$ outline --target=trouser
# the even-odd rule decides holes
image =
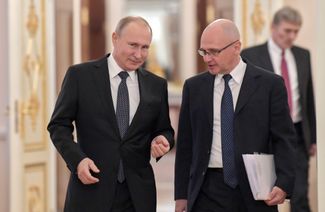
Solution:
[[[131,197],[126,180],[122,183],[117,183],[114,201],[111,210],[111,212],[135,212]]]
[[[303,134],[302,130],[301,123],[295,124],[295,126],[297,135],[296,164],[296,175],[294,188],[292,196],[290,201],[291,211],[292,212],[309,212],[311,211],[309,206],[308,193],[308,183],[309,161],[309,156],[308,151],[305,146],[305,143],[303,138]]]
[[[242,195],[238,186],[234,189],[225,184],[224,181],[223,173],[221,168],[209,168],[207,171],[204,182],[196,200],[194,204],[193,208],[191,212],[247,212],[244,201]]]

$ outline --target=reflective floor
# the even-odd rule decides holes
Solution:
[[[152,159],[152,164],[155,174],[157,190],[157,197],[158,203],[157,208],[157,212],[173,212],[174,210],[174,168],[175,154],[174,149],[173,151],[169,153],[160,159],[161,160],[157,163],[153,160]]]

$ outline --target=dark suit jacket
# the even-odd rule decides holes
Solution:
[[[99,60],[72,66],[67,72],[50,122],[48,127],[53,143],[65,161],[72,174],[69,182],[64,211],[93,212],[109,211],[113,201],[117,179],[117,173],[120,157],[123,161],[126,179],[135,209],[142,212],[156,212],[156,193],[154,176],[150,161],[150,154],[151,142],[154,137],[161,134],[167,138],[172,149],[174,132],[170,124],[166,81],[143,69],[137,70],[140,90],[140,102],[132,122],[123,139],[120,137],[111,94],[107,60],[107,56]],[[83,185],[76,174],[77,164],[86,157],[92,159],[101,171],[98,175],[100,182],[92,185]],[[78,143],[73,142],[73,120],[75,123]]]
[[[267,212],[270,211],[276,211],[276,207],[269,207],[262,201],[256,201],[253,199],[243,161],[242,154],[258,152],[263,153],[274,153],[277,178],[275,185],[281,188],[289,194],[292,192],[294,180],[294,152],[295,134],[293,125],[290,117],[285,86],[283,80],[277,75],[268,72],[248,63],[240,91],[235,110],[234,125],[234,134],[235,160],[240,189],[243,195],[248,210],[252,212],[259,211]],[[175,171],[175,199],[188,199],[188,210],[191,211],[192,207],[202,185],[209,162],[213,131],[213,96],[215,76],[207,72],[189,79],[185,82],[179,123]]]
[[[308,151],[311,144],[316,144],[316,121],[314,99],[313,87],[311,71],[311,65],[310,54],[308,50],[296,46],[292,46],[291,50],[294,56],[297,68],[297,72],[299,86],[300,102],[301,107],[302,111],[302,126],[304,138],[305,143]],[[264,44],[248,48],[242,51],[242,56],[256,65],[271,71],[274,71],[267,45],[265,42]]]

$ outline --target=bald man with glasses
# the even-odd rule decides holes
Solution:
[[[199,53],[207,65],[208,71],[188,79],[184,84],[178,131],[175,170],[175,212],[255,212],[259,211],[268,212],[277,212],[277,205],[283,203],[286,197],[291,194],[294,180],[294,151],[295,133],[289,110],[285,85],[281,77],[257,67],[245,61],[240,57],[241,45],[239,32],[234,23],[225,19],[218,19],[206,27],[202,34],[201,39]],[[274,154],[277,179],[267,199],[258,201],[254,200],[249,184],[243,161],[242,154],[251,154],[255,152]]]

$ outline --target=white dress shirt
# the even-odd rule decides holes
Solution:
[[[126,81],[127,87],[128,87],[130,111],[129,118],[130,116],[129,123],[130,125],[140,102],[140,96],[138,80],[137,72],[135,71],[128,71],[129,76]],[[115,111],[116,113],[117,96],[118,88],[121,81],[121,79],[118,74],[122,71],[124,71],[123,69],[119,67],[114,58],[113,55],[110,55],[107,60],[108,60],[108,67],[110,80],[110,84],[113,103]]]
[[[301,115],[300,97],[299,90],[299,85],[297,73],[297,69],[293,53],[292,53],[291,49],[286,49],[285,52],[285,57],[287,64],[291,90],[292,102],[292,107],[291,116],[294,123],[300,122],[302,118]],[[275,73],[281,76],[281,59],[282,49],[270,38],[268,42],[268,50],[270,54],[271,59],[274,70]]]
[[[217,74],[215,78],[214,84],[213,105],[214,110],[213,111],[213,134],[211,151],[209,163],[208,168],[219,168],[223,167],[222,158],[221,135],[221,103],[222,97],[224,90],[224,82],[222,74]],[[232,77],[229,82],[229,86],[231,90],[232,94],[234,109],[235,111],[237,101],[242,83],[246,68],[246,64],[241,59],[239,63],[230,73]]]

